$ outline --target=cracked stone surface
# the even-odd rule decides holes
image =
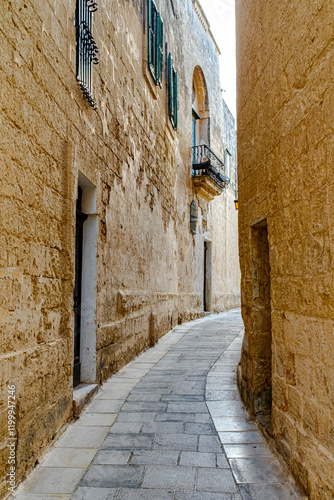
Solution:
[[[284,473],[279,463],[272,454],[254,422],[250,421],[242,406],[236,386],[236,370],[240,355],[243,326],[239,309],[216,315],[212,315],[174,328],[154,347],[145,352],[105,383],[80,419],[69,427],[42,463],[14,494],[15,500],[52,500],[56,499],[89,500],[278,500],[302,498]]]

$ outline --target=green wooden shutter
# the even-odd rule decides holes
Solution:
[[[148,63],[149,67],[151,66],[152,62],[152,47],[153,49],[152,40],[152,28],[153,30],[152,21],[152,0],[147,0],[148,9],[147,18],[147,23],[148,43]]]
[[[157,26],[157,13],[155,5],[153,0],[148,0],[148,60],[148,64],[151,74],[156,82],[156,70],[155,72],[156,64],[156,60]]]
[[[170,119],[174,129],[178,128],[177,127],[178,115],[178,80],[177,73],[174,68],[173,64],[173,60],[171,55],[169,52],[168,63],[168,77],[169,99],[169,113]]]
[[[148,66],[156,85],[162,86],[163,60],[163,23],[160,15],[157,10],[153,0],[147,0],[148,4],[147,14],[148,20],[147,24],[148,28]]]
[[[155,4],[152,2],[153,19],[152,22],[153,26],[152,33],[153,33],[152,40],[152,63],[151,70],[155,83],[157,83],[157,74],[156,70],[157,64],[157,41],[158,35],[157,31],[158,19],[158,14],[156,10]]]
[[[155,40],[155,56],[154,67],[155,83],[158,84],[159,74],[159,52],[160,36],[160,32],[161,18],[159,14],[160,13],[156,13],[156,21],[155,30],[156,28],[155,35],[156,33]]]
[[[172,57],[170,53],[169,52],[168,61],[168,77],[169,97],[169,114],[172,122],[173,124],[173,71],[172,73],[173,64]]]
[[[158,13],[157,18],[157,50],[156,48],[157,56],[157,65],[156,70],[157,78],[157,82],[161,87],[162,85],[163,61],[163,23],[160,15]]]
[[[174,107],[173,105],[174,111],[174,126],[175,130],[177,128],[178,118],[178,76],[176,72],[173,67],[173,89],[174,89],[173,93]]]

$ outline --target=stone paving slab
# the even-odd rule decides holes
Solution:
[[[131,434],[135,433],[139,433],[143,427],[143,423],[141,422],[126,422],[118,421],[114,423],[110,429],[109,433],[115,433],[122,434],[131,433]]]
[[[145,470],[143,466],[135,465],[130,466],[102,465],[91,465],[84,477],[81,483],[81,485],[89,487],[114,488],[124,487],[129,488],[129,487],[133,488],[140,487],[142,482],[142,478]]]
[[[222,417],[219,416],[214,418],[215,426],[217,431],[220,432],[235,431],[239,432],[248,431],[256,431],[257,427],[255,423],[242,416],[232,417],[234,416]]]
[[[93,427],[91,426],[70,426],[64,434],[56,444],[55,447],[66,448],[91,448],[95,449],[99,447],[103,442],[110,428],[106,426]]]
[[[187,493],[182,493],[176,492],[175,495],[175,500],[242,500],[240,494],[220,493],[197,492]]]
[[[177,465],[179,460],[179,451],[175,450],[170,451],[165,449],[162,453],[160,450],[134,450],[131,460],[131,464],[159,465]]]
[[[246,444],[255,443],[253,444],[260,443],[265,443],[265,441],[260,432],[261,431],[247,431],[243,432],[237,431],[229,431],[227,432],[219,432],[219,438],[223,444]]]
[[[103,426],[110,427],[114,422],[117,416],[117,414],[104,414],[96,413],[88,414],[90,413],[85,413],[80,419],[79,421],[74,423],[72,427],[85,426],[99,427]]]
[[[160,391],[148,392],[134,391],[136,390],[132,391],[130,395],[128,396],[127,401],[131,402],[136,401],[134,402],[141,401],[155,401],[164,400],[164,397],[168,397],[168,395],[166,395],[164,390]]]
[[[256,426],[243,411],[236,386],[236,369],[240,354],[243,327],[239,309],[218,315],[212,315],[174,328],[154,347],[142,354],[104,384],[79,421],[70,426],[38,468],[14,495],[16,500],[280,500],[296,500],[300,498],[276,461]]]
[[[199,451],[204,452],[208,452],[212,451],[215,452],[222,453],[222,446],[219,439],[217,435],[211,434],[213,435],[200,435],[199,438],[199,442],[198,447]]]
[[[120,434],[114,434],[110,433],[104,441],[102,445],[102,449],[128,450],[132,451],[136,449],[151,449],[153,444],[154,436],[153,434],[132,433]]]
[[[85,468],[65,468],[59,467],[55,468],[43,467],[36,471],[27,483],[25,487],[25,493],[54,494],[69,494],[73,493],[77,485],[85,473]]]
[[[159,489],[120,489],[117,495],[117,500],[172,500],[173,496],[171,492],[165,490]]]
[[[211,416],[220,418],[223,417],[232,417],[244,416],[243,404],[239,401],[233,401],[229,400],[227,401],[208,401],[207,406],[209,409]]]
[[[209,467],[213,468],[216,467],[216,453],[210,453],[192,452],[182,451],[180,457],[179,463],[181,466],[198,467]]]
[[[174,413],[170,412],[168,413],[162,414],[157,414],[155,417],[155,421],[160,422],[176,422],[193,423],[196,421],[196,417],[195,413]]]
[[[79,487],[71,498],[73,500],[114,500],[117,490],[118,489],[104,488],[95,488]]]
[[[277,483],[286,481],[286,476],[277,460],[273,457],[267,457],[237,458],[229,459],[232,470],[237,483]]]
[[[70,494],[59,494],[55,495],[51,494],[40,494],[26,493],[22,493],[18,496],[14,498],[18,498],[21,500],[70,500],[71,496]]]
[[[199,469],[197,479],[197,490],[207,492],[214,492],[221,493],[219,492],[230,493],[238,493],[239,490],[234,480],[233,475],[229,469],[215,469],[211,468],[209,469]]]
[[[170,491],[178,490],[179,491],[193,491],[195,486],[196,472],[196,468],[177,466],[154,466],[148,465],[146,471],[142,485],[143,488],[155,488],[166,489]]]
[[[136,412],[130,413],[123,412],[119,414],[117,418],[117,422],[138,422],[142,423],[146,422],[153,421],[157,415],[157,413],[151,412]]]
[[[261,456],[264,457],[271,457],[272,453],[266,444],[238,444],[234,445],[224,445],[224,450],[228,458],[248,458]]]
[[[43,463],[43,467],[63,467],[70,468],[74,467],[76,468],[80,467],[87,468],[90,464],[95,455],[96,451],[95,449],[83,448],[53,448],[46,458]]]
[[[152,433],[157,434],[161,433],[170,434],[180,433],[184,432],[185,425],[188,425],[181,422],[147,422],[142,425],[141,432],[146,433]]]
[[[90,408],[90,412],[93,413],[106,413],[108,414],[113,413],[118,413],[123,405],[124,404],[124,400],[107,399],[95,398],[91,404]]]
[[[197,451],[198,445],[198,435],[188,435],[180,433],[176,433],[174,434],[156,434],[154,440],[153,448],[159,450],[174,450]]]
[[[245,500],[292,500],[296,498],[296,493],[293,488],[291,484],[287,483],[275,484],[241,484],[239,487],[242,495],[242,499]]]
[[[93,464],[100,465],[127,465],[129,462],[132,454],[130,451],[116,450],[99,450],[95,456]]]

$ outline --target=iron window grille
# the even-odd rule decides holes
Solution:
[[[169,87],[169,115],[173,128],[176,129],[178,121],[178,82],[177,73],[174,68],[173,64],[173,60],[171,54],[169,53],[168,61]]]
[[[99,62],[97,55],[99,51],[95,40],[92,33],[93,18],[93,14],[98,8],[98,4],[93,0],[77,0],[76,11],[76,77],[80,87],[91,107],[95,110],[97,109],[97,104],[92,93],[92,64],[98,64]]]
[[[197,207],[196,202],[197,201],[193,200],[190,205],[190,231],[195,234],[196,234],[196,230],[197,218],[198,218],[196,213]]]
[[[147,14],[148,22],[148,64],[150,72],[156,85],[162,86],[163,58],[163,23],[160,15],[153,0],[148,0],[148,16]]]

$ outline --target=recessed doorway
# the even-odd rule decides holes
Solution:
[[[76,227],[75,250],[75,275],[74,298],[74,341],[73,350],[74,354],[73,365],[73,386],[75,387],[81,383],[95,383],[96,379],[96,310],[97,288],[97,244],[98,222],[96,211],[96,187],[79,171],[78,180],[78,187],[76,205]]]
[[[208,241],[204,241],[204,261],[203,292],[203,304],[204,312],[211,312],[212,283],[212,243]]]
[[[272,348],[271,315],[270,274],[269,251],[267,221],[265,220],[253,226],[251,235],[253,274],[253,334],[252,343],[257,349],[253,351],[256,358],[257,368],[255,371],[255,379],[253,382],[256,391],[254,395],[254,412],[258,419],[267,429],[270,433],[271,425],[272,389]]]

